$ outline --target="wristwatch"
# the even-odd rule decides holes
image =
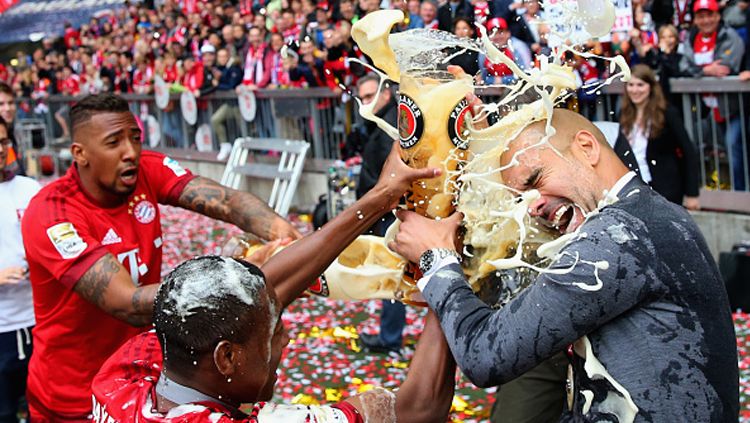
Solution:
[[[461,255],[454,250],[443,248],[435,248],[425,251],[420,257],[418,265],[422,274],[426,274],[440,261],[444,258],[450,256],[456,257],[459,263],[462,259]]]

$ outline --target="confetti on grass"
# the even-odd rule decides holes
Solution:
[[[396,388],[403,382],[423,323],[424,311],[407,306],[407,321],[404,354],[398,357],[371,354],[361,351],[357,342],[357,332],[376,333],[378,329],[379,302],[346,303],[318,298],[303,298],[296,301],[285,311],[283,319],[292,338],[283,355],[274,400],[280,402],[307,404],[314,404],[335,402],[377,386]],[[208,254],[218,254],[228,238],[241,232],[237,227],[177,208],[161,206],[164,236],[164,261],[162,274],[166,274],[178,264],[192,257]],[[479,389],[459,376],[450,419],[453,423],[487,421],[494,401],[495,389]],[[740,422],[750,422],[750,315],[743,313],[734,314],[740,372]],[[304,233],[311,232],[307,216],[291,215],[289,220]]]

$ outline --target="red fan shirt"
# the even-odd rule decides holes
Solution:
[[[80,94],[80,78],[74,74],[67,78],[58,80],[57,84],[58,90],[64,95],[76,96]]]
[[[494,63],[489,60],[489,58],[486,58],[484,64],[487,71],[489,75],[497,77],[501,77],[511,75],[513,74],[512,70],[506,65],[502,63]],[[514,61],[515,60],[513,52],[510,48],[504,48],[500,50],[509,58]]]
[[[124,205],[111,208],[102,207],[84,191],[76,166],[71,167],[65,176],[46,186],[29,204],[21,227],[30,273],[37,324],[34,333],[34,352],[29,363],[27,395],[32,417],[44,417],[53,421],[60,417],[86,416],[91,410],[91,381],[103,362],[126,341],[140,331],[106,313],[74,292],[72,288],[89,268],[105,254],[110,253],[119,260],[130,274],[135,286],[159,283],[162,258],[162,236],[158,204],[175,204],[184,187],[194,176],[175,161],[159,153],[144,151],[141,155],[136,188]]]
[[[232,411],[222,404],[212,401],[205,401],[181,405],[172,409],[166,414],[159,413],[154,402],[156,385],[162,370],[162,356],[160,347],[155,331],[151,331],[140,334],[126,343],[106,361],[92,382],[93,400],[93,422],[146,423],[257,423],[274,422],[297,423],[363,423],[363,419],[351,404],[343,402],[330,406],[304,405],[280,405],[269,403],[256,403],[249,414],[241,418],[232,418]]]

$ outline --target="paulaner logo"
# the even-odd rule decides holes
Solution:
[[[422,112],[413,99],[404,94],[399,94],[399,110],[398,121],[400,144],[402,148],[407,149],[412,147],[417,144],[423,133],[424,129],[424,124]]]
[[[462,99],[453,109],[449,115],[448,124],[448,134],[451,141],[457,148],[464,150],[468,148],[468,126],[466,120],[467,115],[469,111],[468,103],[466,99]]]

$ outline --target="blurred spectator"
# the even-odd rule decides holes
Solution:
[[[40,189],[39,183],[30,178],[15,175],[7,166],[8,153],[12,150],[9,125],[0,117],[0,199],[0,231],[3,235],[0,244],[0,307],[3,311],[0,315],[0,422],[17,422],[19,413],[27,414],[24,398],[25,393],[29,359],[32,353],[32,333],[35,322],[32,294],[27,263],[20,228],[21,219],[30,200]]]
[[[183,73],[180,79],[180,84],[188,91],[197,97],[200,97],[200,89],[203,85],[203,80],[204,76],[202,63],[197,61],[192,55],[187,55],[183,57],[182,63]]]
[[[5,83],[0,82],[0,117],[4,122],[7,129],[7,138],[11,139],[11,144],[3,149],[5,158],[1,164],[3,171],[9,171],[19,175],[25,175],[23,159],[23,151],[20,150],[15,133],[15,124],[17,109],[15,96],[10,86]]]
[[[438,13],[437,2],[434,0],[423,0],[420,7],[420,17],[423,22],[424,28],[431,29],[438,29],[438,25],[437,14]]]
[[[683,42],[683,55],[680,69],[696,77],[703,76],[722,77],[739,73],[744,52],[744,45],[741,39],[734,30],[721,23],[721,17],[716,0],[696,0],[694,8],[695,27],[691,28],[688,38]]]
[[[488,19],[492,17],[491,4],[486,0],[471,0],[471,4],[473,8],[474,20],[475,25],[485,25]]]
[[[459,66],[469,75],[473,76],[479,74],[478,58],[479,52],[472,50],[467,50],[461,54],[452,58],[450,62],[451,64]],[[474,39],[474,30],[471,21],[467,18],[459,16],[455,20],[453,27],[453,32],[458,38],[465,39]],[[464,50],[460,47],[455,47],[455,53]]]
[[[324,32],[332,28],[330,21],[330,11],[320,7],[315,8],[315,20],[309,24],[306,30],[306,35],[312,38],[317,48],[322,49],[324,48]]]
[[[271,74],[270,82],[267,88],[286,88],[290,86],[290,81],[288,72],[284,70],[283,57],[281,53],[282,49],[285,45],[284,39],[280,33],[272,33],[269,46],[269,61],[271,66],[270,70]]]
[[[486,28],[490,41],[508,57],[522,68],[528,68],[531,63],[531,58],[530,53],[526,44],[519,40],[512,37],[505,19],[501,18],[492,18],[487,23]],[[501,63],[497,64],[493,63],[483,54],[479,54],[478,59],[478,64],[481,74],[481,78],[484,83],[489,85],[500,84],[507,84],[512,83],[515,79],[511,70],[507,65]]]
[[[669,83],[670,78],[684,76],[680,70],[680,63],[682,60],[682,54],[678,51],[679,41],[679,34],[677,28],[670,24],[666,24],[659,29],[658,38],[658,48],[646,47],[643,62],[656,70],[659,77],[659,82],[665,95],[671,103],[677,106],[681,100],[681,96],[671,96],[671,87]]]
[[[693,22],[693,5],[697,0],[654,0],[651,4],[650,12],[656,28],[660,28],[662,25],[671,24],[677,28],[680,35],[680,39],[683,40],[683,34],[686,36]]]
[[[289,73],[290,79],[296,85],[304,87],[320,87],[326,85],[326,80],[324,72],[324,61],[315,56],[315,47],[313,41],[306,39],[300,42],[299,55],[289,57],[284,60],[285,68]]]
[[[283,36],[284,42],[290,44],[298,41],[301,33],[301,27],[295,20],[294,12],[290,9],[284,9],[281,13],[281,17],[277,26],[277,31]],[[349,2],[352,6],[352,12],[353,10],[353,4]]]
[[[622,98],[622,108],[620,116],[621,131],[625,134],[637,161],[641,178],[663,196],[672,202],[682,205],[691,210],[698,210],[700,206],[698,199],[700,169],[698,153],[694,144],[686,133],[680,113],[667,102],[657,81],[654,71],[644,64],[633,66],[631,80],[626,83],[626,94]]]
[[[57,82],[58,87],[57,90],[61,95],[68,96],[78,96],[80,93],[80,78],[75,74],[70,66],[64,66],[61,73],[61,77]],[[70,140],[70,131],[68,123],[68,115],[70,108],[70,104],[66,105],[62,105],[58,111],[53,115],[60,127],[62,131],[61,140]]]
[[[136,58],[136,67],[133,73],[133,92],[136,94],[151,94],[153,91],[153,84],[154,72],[153,68],[145,57],[140,56]]]
[[[531,51],[536,54],[548,54],[547,41],[547,35],[549,28],[544,22],[540,14],[540,5],[538,0],[525,0],[524,3],[525,8],[524,13],[512,21],[510,27],[512,33],[520,40],[524,42],[529,46]]]
[[[200,52],[201,52],[203,68],[203,82],[199,91],[199,96],[204,96],[213,92],[217,89],[222,72],[216,66],[216,51],[213,45],[208,44],[201,47]]]
[[[746,27],[748,7],[748,1],[744,0],[721,0],[722,13],[722,17],[725,24],[735,30],[745,43],[748,41],[748,35]]]
[[[231,91],[238,87],[242,81],[242,70],[229,53],[227,49],[220,49],[217,53],[217,69],[220,73],[216,90],[220,92],[226,92]],[[235,122],[240,122],[241,117],[237,105],[222,101],[221,105],[211,117],[211,125],[216,135],[220,145],[228,143],[227,133],[224,124],[229,118],[234,118]],[[274,35],[280,36],[278,33]]]
[[[459,17],[463,17],[466,18],[473,23],[474,17],[474,6],[467,0],[448,0],[447,2],[438,8],[438,29],[445,31],[452,32],[454,20]]]
[[[270,81],[270,73],[271,67],[267,60],[268,52],[266,43],[263,42],[261,30],[257,27],[253,27],[249,30],[248,37],[248,46],[247,53],[245,58],[244,73],[242,84],[247,86],[251,89],[265,88]]]
[[[348,22],[353,24],[358,20],[358,16],[356,15],[356,11],[355,4],[354,0],[340,0],[339,5],[339,12],[341,19]]]
[[[491,3],[492,17],[499,17],[511,22],[515,21],[516,16],[519,9],[523,8],[523,4],[522,0],[495,0]]]
[[[409,5],[407,0],[391,0],[391,7],[402,11],[406,17],[402,23],[396,25],[396,30],[401,31],[411,29],[421,28],[425,25],[418,13],[411,13],[408,7]]]
[[[642,5],[634,6],[634,27],[630,32],[630,39],[632,46],[632,56],[629,63],[635,64],[643,62],[648,51],[656,47],[658,43],[658,38],[649,13],[645,12]]]
[[[722,23],[718,3],[714,0],[696,0],[694,7],[694,17],[695,27],[691,29],[688,38],[682,43],[684,54],[680,63],[680,70],[695,77],[705,76],[722,77],[739,74],[745,50],[743,41],[736,32]],[[711,94],[705,94],[701,99],[710,112],[710,118],[725,127],[725,138],[732,169],[733,190],[745,190],[747,176],[744,170],[744,154],[747,142],[743,139],[738,107],[740,102],[726,102]]]

